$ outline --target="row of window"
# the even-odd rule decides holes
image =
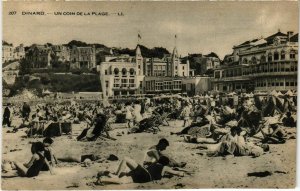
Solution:
[[[263,81],[259,81],[256,83],[256,87],[277,87],[275,86],[280,87],[284,87],[284,86],[288,87],[293,86],[291,87],[296,86],[297,86],[297,81],[292,81],[294,80],[288,81],[281,80],[279,81],[271,81],[267,82]]]
[[[260,60],[253,56],[249,61],[247,58],[244,58],[242,61],[243,64],[258,64],[259,60],[260,62],[261,63],[265,63],[266,61],[270,62],[272,61],[285,60],[286,58],[286,53],[285,51],[281,51],[281,53],[277,52],[274,52],[274,54],[270,53],[268,53],[267,58],[267,60],[265,55],[261,56]],[[293,50],[291,50],[289,56],[290,59],[296,59],[296,57],[297,51]],[[243,58],[240,58],[240,62],[241,60]]]
[[[259,66],[243,68],[234,69],[222,71],[216,71],[215,74],[215,78],[220,78],[222,73],[222,77],[234,77],[244,75],[254,74],[261,73],[283,72],[296,72],[298,69],[296,61],[295,63],[271,63],[267,64],[267,63],[259,65]]]
[[[156,90],[181,90],[182,88],[182,82],[179,80],[173,81],[169,81],[157,82],[153,80],[154,81],[146,81],[146,90],[153,90],[151,91]]]
[[[122,87],[120,88],[125,87],[135,87],[135,79],[114,79],[114,87]]]

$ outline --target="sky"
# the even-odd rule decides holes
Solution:
[[[111,47],[123,47],[134,48],[138,42],[138,32],[141,37],[140,43],[150,48],[155,47],[165,47],[171,52],[176,44],[176,46],[180,55],[184,56],[190,53],[199,53],[206,54],[211,52],[215,52],[222,58],[227,54],[232,53],[232,47],[245,41],[260,37],[266,37],[280,31],[285,33],[290,30],[298,34],[298,2],[294,1],[282,2],[263,2],[259,1],[255,2],[154,2],[54,2],[3,2],[3,40],[16,45],[22,43],[27,46],[34,43],[39,44],[44,44],[48,42],[54,44],[62,44],[67,43],[72,40],[78,40],[90,43],[99,43]],[[53,14],[58,12],[78,12],[89,13],[94,12],[123,13],[125,16],[109,15],[111,16],[66,15],[62,16]],[[47,15],[32,16],[34,15],[22,15],[22,12],[27,12],[44,11]],[[16,10],[16,14],[12,13]]]

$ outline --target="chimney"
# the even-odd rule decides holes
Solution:
[[[288,31],[287,34],[288,42],[290,42],[290,39],[293,35],[293,31]]]

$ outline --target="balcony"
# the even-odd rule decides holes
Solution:
[[[214,82],[231,81],[239,81],[252,80],[253,78],[260,77],[278,76],[295,76],[297,75],[297,71],[292,71],[288,72],[266,72],[250,74],[239,76],[226,77],[218,78],[213,78],[212,81]]]

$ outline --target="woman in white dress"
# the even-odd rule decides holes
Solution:
[[[139,101],[136,101],[134,105],[134,110],[133,112],[134,116],[134,120],[135,124],[138,124],[143,118],[141,114],[141,103],[140,105]]]
[[[133,119],[133,114],[132,116],[133,109],[131,105],[131,102],[130,104],[129,102],[125,104],[126,115],[126,119],[128,126],[129,129],[131,127],[131,123]]]

